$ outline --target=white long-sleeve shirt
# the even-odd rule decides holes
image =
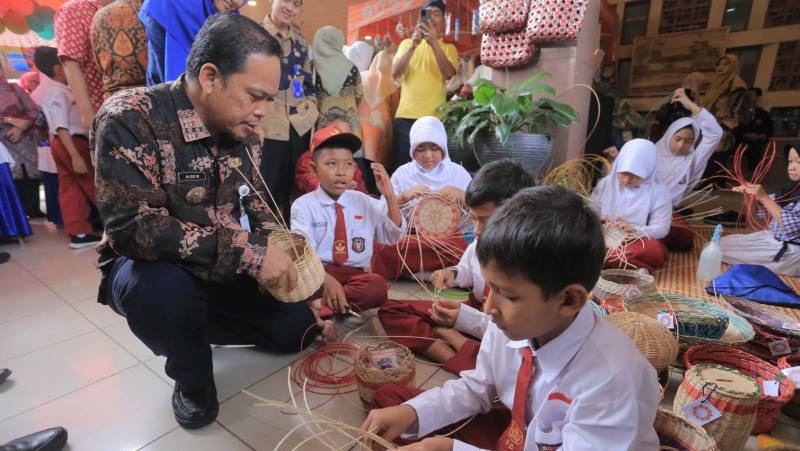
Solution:
[[[343,265],[352,267],[367,268],[370,264],[375,239],[382,244],[395,244],[404,236],[405,224],[398,227],[389,217],[386,203],[355,190],[346,190],[336,201],[327,195],[321,188],[299,197],[291,206],[291,226],[292,230],[301,232],[309,238],[311,244],[325,265],[333,262],[333,249],[336,220],[335,202],[342,204],[347,235],[348,258]]]
[[[630,222],[631,218],[602,218],[607,220],[616,219],[622,219],[627,221],[630,226],[634,228],[638,236],[654,239],[661,239],[667,236],[672,222],[672,205],[669,192],[663,185],[650,185],[650,187],[641,189],[653,189],[655,193],[651,196],[652,202],[649,207],[649,211],[645,211],[639,216],[647,219],[639,223],[635,222]],[[598,184],[593,191],[590,198],[592,208],[601,215],[603,191],[608,188],[608,178],[604,178]]]
[[[535,374],[527,395],[525,451],[537,451],[539,444],[560,446],[561,450],[578,451],[586,450],[649,451],[659,449],[659,442],[653,425],[660,400],[660,391],[655,370],[622,332],[600,317],[586,303],[569,327],[560,335],[535,351]],[[415,409],[419,422],[405,435],[410,438],[425,436],[438,429],[477,414],[489,412],[496,396],[507,408],[512,409],[517,375],[522,360],[520,348],[532,345],[530,340],[511,341],[492,323],[483,337],[475,369],[461,373],[461,379],[448,381],[441,387],[424,392],[406,403]],[[479,451],[474,446],[455,440],[453,451]]]
[[[455,285],[461,288],[471,288],[473,296],[478,300],[482,300],[484,296],[485,282],[481,273],[479,263],[476,252],[477,240],[475,240],[467,247],[458,264],[451,268],[456,272],[456,276],[454,280]],[[482,338],[487,329],[490,319],[488,315],[466,304],[462,303],[454,326],[455,329],[468,334],[476,338]]]

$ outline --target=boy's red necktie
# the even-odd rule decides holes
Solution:
[[[341,204],[335,202],[336,214],[336,221],[334,234],[333,253],[333,260],[335,264],[340,265],[344,264],[348,259],[347,236],[344,214]]]
[[[500,437],[497,444],[498,451],[523,451],[525,442],[525,429],[527,425],[525,420],[527,392],[534,374],[533,353],[531,347],[526,347],[521,349],[523,359],[518,374],[515,389],[513,407],[511,415],[511,421],[509,425]]]

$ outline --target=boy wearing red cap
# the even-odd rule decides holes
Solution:
[[[388,297],[388,284],[382,276],[365,271],[371,260],[374,240],[384,245],[397,243],[403,235],[403,220],[398,201],[393,191],[390,179],[383,166],[377,163],[371,164],[378,188],[385,199],[385,203],[350,188],[357,166],[352,154],[363,145],[357,136],[343,132],[335,124],[315,132],[311,143],[312,159],[311,166],[319,180],[319,188],[298,198],[291,207],[291,229],[305,234],[326,267],[326,278],[320,291],[312,297],[312,308],[321,309],[319,316],[324,317],[334,313],[345,313],[351,306],[358,311],[380,306]],[[326,330],[326,338],[333,338]]]

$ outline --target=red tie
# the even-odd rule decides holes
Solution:
[[[348,258],[347,239],[347,235],[344,215],[342,206],[338,203],[335,203],[336,213],[336,221],[334,234],[333,253],[333,260],[335,264],[340,265],[344,264]]]
[[[534,373],[533,354],[531,347],[526,347],[521,349],[523,359],[518,374],[515,390],[513,407],[511,415],[511,421],[509,425],[500,437],[497,444],[498,451],[522,451],[524,448],[526,423],[525,418],[527,393]]]

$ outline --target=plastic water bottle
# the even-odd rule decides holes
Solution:
[[[722,225],[717,225],[714,230],[712,240],[704,248],[700,255],[697,270],[697,279],[705,285],[709,283],[721,274],[722,252],[719,242],[722,234]]]

